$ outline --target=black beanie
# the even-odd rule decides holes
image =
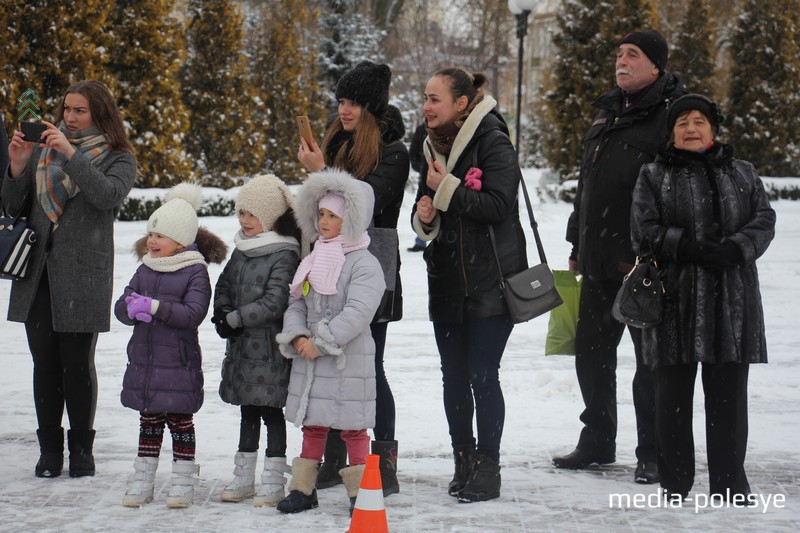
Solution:
[[[335,93],[336,99],[348,99],[358,104],[377,117],[382,116],[388,108],[389,98],[389,88],[391,77],[391,70],[387,65],[373,63],[369,61],[362,61],[340,78],[337,85]]]
[[[619,43],[618,46],[625,43],[634,45],[640,48],[656,66],[662,74],[665,70],[668,58],[668,46],[666,40],[662,34],[655,30],[651,29],[632,32],[624,36]]]
[[[725,118],[717,104],[706,97],[698,94],[686,94],[672,102],[669,106],[667,119],[668,127],[668,132],[672,132],[679,116],[688,111],[697,110],[703,114],[707,118],[715,133],[719,131],[719,126],[723,123]]]

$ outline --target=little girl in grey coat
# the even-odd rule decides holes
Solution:
[[[285,474],[290,471],[286,461],[286,426],[283,411],[287,397],[291,362],[281,355],[275,338],[283,326],[283,315],[288,305],[289,285],[300,261],[300,231],[296,224],[292,208],[293,196],[283,181],[270,173],[254,177],[239,190],[235,208],[241,226],[234,238],[235,248],[216,284],[214,299],[214,323],[219,335],[227,340],[219,394],[223,401],[240,407],[241,417],[238,450],[234,458],[234,478],[221,493],[221,500],[236,502],[252,497],[253,506],[275,505],[284,498]],[[256,492],[255,477],[262,420],[267,429],[267,438],[261,484]]]
[[[288,514],[318,507],[315,485],[317,468],[322,458],[328,431],[332,428],[340,429],[348,451],[350,465],[340,471],[353,507],[364,468],[370,440],[366,430],[375,424],[375,347],[369,326],[385,290],[385,281],[379,262],[368,250],[369,237],[366,231],[372,218],[374,198],[371,187],[346,172],[333,169],[312,174],[298,193],[294,207],[299,226],[310,241],[315,242],[313,252],[302,261],[290,286],[289,307],[285,313],[283,331],[277,337],[281,352],[293,361],[285,416],[303,429],[302,453],[293,462],[289,496],[278,504],[279,510]]]

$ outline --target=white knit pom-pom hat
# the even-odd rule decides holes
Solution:
[[[147,233],[158,233],[174,240],[184,247],[195,242],[199,224],[197,212],[202,204],[202,189],[196,184],[185,182],[177,185],[168,192],[165,198],[166,202],[150,215],[147,226]]]

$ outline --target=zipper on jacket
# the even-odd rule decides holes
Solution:
[[[144,384],[143,396],[144,406],[143,411],[147,413],[150,404],[149,389],[150,381],[152,372],[153,362],[154,362],[152,344],[152,321],[147,326],[147,338],[148,360]],[[159,294],[159,291],[161,276],[157,276],[155,290],[153,294]]]

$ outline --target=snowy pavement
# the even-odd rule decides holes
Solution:
[[[405,318],[389,327],[385,367],[396,399],[401,492],[384,500],[391,532],[445,532],[752,531],[795,532],[800,530],[800,357],[797,332],[800,262],[800,202],[780,201],[773,204],[778,214],[777,238],[758,265],[765,308],[770,365],[754,365],[750,373],[750,435],[746,469],[758,504],[748,508],[713,508],[702,499],[707,490],[702,386],[698,383],[695,402],[695,434],[698,473],[692,499],[681,508],[666,508],[653,496],[657,487],[633,484],[635,429],[630,386],[634,368],[632,346],[626,335],[620,347],[618,375],[619,429],[616,464],[580,472],[558,471],[551,465],[551,456],[572,450],[581,427],[578,418],[582,405],[571,358],[543,356],[547,316],[515,328],[502,363],[501,376],[507,412],[501,459],[503,485],[501,499],[477,504],[459,504],[445,492],[452,473],[452,459],[442,405],[438,358],[427,313],[426,278],[421,254],[405,251],[414,239],[407,223],[412,197],[407,196],[400,224]],[[248,503],[220,503],[219,493],[231,477],[238,436],[239,410],[221,401],[217,393],[224,344],[208,321],[201,329],[207,402],[196,417],[198,460],[201,480],[191,509],[170,510],[163,505],[169,483],[170,437],[166,435],[154,502],[136,510],[120,506],[136,452],[139,415],[118,403],[130,329],[114,321],[111,332],[100,335],[96,359],[99,387],[95,450],[98,474],[91,478],[38,479],[32,474],[38,455],[31,387],[31,361],[22,325],[8,322],[0,320],[2,372],[0,376],[0,531],[192,531],[343,532],[349,527],[347,499],[342,486],[319,492],[320,508],[287,517],[270,508],[254,508]],[[565,268],[569,248],[563,237],[570,205],[546,201],[538,206],[537,215],[552,268]],[[119,294],[137,265],[129,252],[132,242],[146,231],[144,221],[116,224],[115,294]],[[237,226],[235,218],[201,218],[201,223],[230,243]],[[289,456],[299,452],[300,430],[289,425]],[[10,284],[0,281],[0,316],[5,317]],[[528,232],[529,257],[536,255],[532,237]],[[213,283],[222,268],[210,268]]]

